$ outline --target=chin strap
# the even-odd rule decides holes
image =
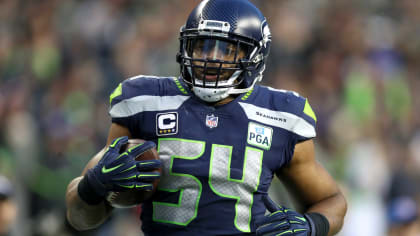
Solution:
[[[228,94],[239,94],[246,93],[253,89],[256,83],[261,81],[262,79],[262,74],[259,74],[257,78],[253,81],[252,85],[246,88],[242,89],[238,89],[234,88],[229,91]]]
[[[228,88],[230,89],[222,88],[218,88],[220,89],[214,88],[204,88],[192,86],[192,89],[195,95],[201,99],[207,102],[217,102],[224,99],[225,98],[230,95],[241,94],[246,93],[253,89],[256,83],[262,81],[263,75],[263,73],[265,69],[265,64],[264,66],[260,72],[258,73],[251,86],[242,89],[234,88]],[[218,90],[225,90],[225,94],[218,94]],[[203,91],[205,91],[208,90],[208,94],[203,94]],[[208,98],[213,97],[216,96],[220,98],[218,98],[210,99]],[[202,90],[198,93],[197,90]],[[196,91],[193,90],[196,89]]]
[[[263,67],[256,77],[256,78],[253,82],[251,86],[247,87],[248,88],[240,89],[234,88],[229,91],[228,94],[239,94],[246,93],[253,89],[255,85],[257,82],[261,82],[263,77],[263,73],[265,70],[265,64]]]

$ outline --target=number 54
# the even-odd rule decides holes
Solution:
[[[179,198],[177,203],[153,202],[153,220],[157,222],[161,222],[185,226],[196,218],[200,198],[202,190],[202,184],[197,177],[186,173],[178,173],[173,171],[174,159],[194,160],[203,156],[205,149],[205,142],[192,140],[171,138],[164,138],[158,140],[158,151],[163,164],[162,177],[159,186],[159,190],[170,192],[179,192]],[[251,209],[253,202],[253,194],[258,188],[262,165],[263,151],[252,147],[246,147],[242,174],[242,179],[232,179],[230,175],[230,167],[232,156],[232,146],[213,144],[211,149],[209,175],[208,183],[213,192],[219,196],[236,200],[234,225],[239,230],[243,232],[250,232]]]

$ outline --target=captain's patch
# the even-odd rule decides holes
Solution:
[[[176,112],[169,112],[167,113],[158,113],[156,116],[156,135],[161,136],[177,134],[178,130],[178,113]]]

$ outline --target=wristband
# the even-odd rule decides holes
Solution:
[[[78,186],[78,194],[81,199],[89,205],[96,205],[100,203],[104,200],[105,193],[101,194],[98,193],[97,188],[95,188],[95,184],[99,185],[98,184],[103,186],[96,178],[95,176],[91,174],[91,170],[90,169],[79,183]],[[96,183],[94,184],[90,183],[90,181],[92,181]]]
[[[330,227],[328,219],[323,215],[319,213],[313,212],[308,213],[304,214],[305,217],[309,222],[311,230],[311,236],[327,236],[329,231],[329,227]]]

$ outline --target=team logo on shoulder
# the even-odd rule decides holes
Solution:
[[[206,126],[208,126],[210,128],[214,128],[218,126],[218,117],[217,117],[213,114],[209,115],[207,115],[206,118]]]
[[[273,129],[270,127],[251,122],[250,121],[248,128],[247,143],[254,146],[262,148],[268,150],[271,148],[272,139],[273,133]]]
[[[169,112],[167,113],[158,113],[156,116],[156,135],[161,136],[177,134],[178,130],[178,113],[176,112]]]

